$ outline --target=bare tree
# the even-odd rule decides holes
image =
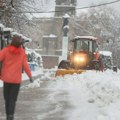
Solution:
[[[86,14],[86,12],[81,14],[80,15],[76,20],[76,34],[79,35],[91,35],[95,36],[99,38],[100,48],[102,50],[109,50],[113,52],[113,54],[114,60],[116,64],[120,62],[117,56],[120,56],[120,52],[116,52],[119,51],[120,51],[119,45],[120,39],[119,41],[120,35],[120,15],[115,12],[112,8],[103,6],[105,7],[94,8],[90,9]]]
[[[22,32],[24,31],[24,27],[27,23],[28,24],[30,25],[31,23],[29,19],[30,19],[30,17],[34,14],[32,13],[39,12],[42,10],[42,6],[45,4],[47,4],[48,0],[0,0],[0,20],[5,26],[14,28],[18,30],[20,31],[18,32]],[[37,3],[38,6],[36,8],[36,1]]]

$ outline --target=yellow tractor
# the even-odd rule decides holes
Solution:
[[[59,63],[57,73],[56,71],[56,76],[62,76],[68,74],[72,74],[76,73],[79,74],[86,71],[87,70],[101,70],[103,69],[102,62],[100,55],[98,51],[97,38],[92,36],[78,36],[76,37],[71,41],[72,45],[72,50],[69,52],[67,60],[63,60]]]

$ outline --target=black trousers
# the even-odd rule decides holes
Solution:
[[[5,105],[6,115],[14,115],[15,109],[17,98],[20,88],[20,84],[16,84],[4,83],[3,89],[3,93],[5,102]]]

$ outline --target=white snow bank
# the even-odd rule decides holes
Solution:
[[[76,36],[75,39],[88,39],[97,40],[97,37],[91,36]]]
[[[40,79],[35,80],[33,83],[31,83],[24,87],[24,89],[33,88],[40,87]]]
[[[72,119],[79,120],[120,120],[120,71],[117,73],[114,72],[110,70],[108,70],[104,72],[89,71],[85,73],[77,75],[78,74],[71,75],[67,75],[63,77],[57,77],[56,79],[56,83],[54,82],[55,83],[51,85],[51,88],[54,88],[56,92],[52,95],[50,96],[56,96],[56,95],[61,93],[61,91],[64,91],[68,93],[67,101],[69,101],[73,107],[72,109],[68,110],[68,113],[67,111],[66,115],[68,119],[66,120],[74,120]],[[59,100],[61,99],[65,99],[63,98],[59,98]],[[57,101],[57,99],[53,99],[56,101]]]

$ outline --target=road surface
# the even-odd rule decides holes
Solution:
[[[56,80],[44,80],[42,81],[41,82],[40,87],[30,88],[21,88],[21,90],[18,98],[15,115],[15,120],[67,120],[67,116],[69,116],[66,114],[68,110],[70,110],[72,107],[69,102],[68,97],[69,97],[67,93],[64,89],[59,91],[59,92],[55,89],[53,88],[55,81]],[[3,101],[2,93],[2,89],[0,89],[0,120],[5,120],[4,99]]]

